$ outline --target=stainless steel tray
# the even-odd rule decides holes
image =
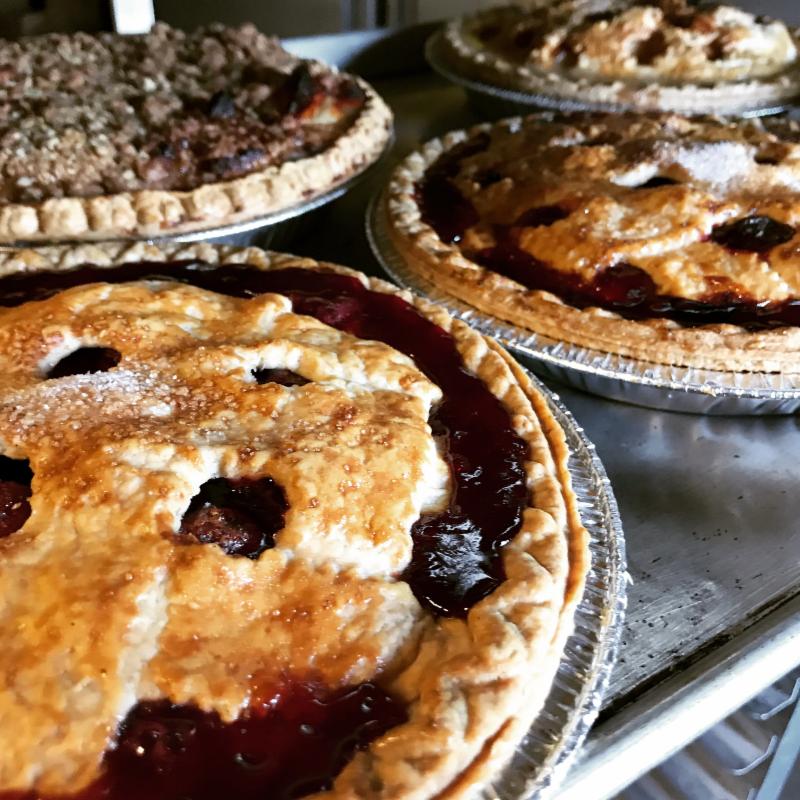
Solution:
[[[797,495],[800,422],[795,416],[699,416],[672,413],[615,402],[562,386],[559,395],[595,444],[614,487],[626,533],[629,571],[628,606],[620,651],[599,716],[559,790],[557,800],[603,800],[676,751],[800,663],[800,530]],[[397,139],[391,160],[400,158],[434,135],[481,122],[461,90],[430,73],[374,81],[377,89],[395,110]],[[382,274],[364,234],[363,222],[369,197],[380,188],[383,175],[376,174],[332,205],[315,237],[297,240],[293,248],[302,254],[348,263],[374,275]],[[383,44],[370,38],[369,47],[374,63],[406,64],[407,46],[394,50],[391,38]],[[339,64],[345,66],[352,59],[352,36],[342,37]],[[328,53],[337,45],[338,37],[324,37]]]
[[[568,465],[583,522],[589,532],[592,563],[583,597],[576,611],[574,632],[568,639],[555,681],[544,707],[508,765],[483,791],[484,800],[524,800],[549,796],[562,779],[598,714],[617,653],[626,605],[626,573],[625,546],[615,499],[608,479],[592,444],[556,395],[531,376],[533,382],[546,398],[550,409],[565,433],[570,453]]]
[[[464,76],[451,67],[446,56],[441,29],[429,37],[425,46],[425,58],[433,70],[450,82],[464,89],[474,107],[482,114],[490,118],[497,118],[519,114],[524,114],[544,109],[563,111],[603,111],[616,112],[630,110],[623,105],[585,102],[577,100],[539,93],[522,92],[487,83]],[[742,111],[737,116],[751,118],[776,114],[787,110],[792,104],[773,104],[775,103]]]
[[[598,351],[548,338],[484,313],[456,298],[408,268],[406,260],[393,245],[389,236],[383,195],[377,195],[370,205],[367,215],[367,235],[374,253],[384,270],[398,283],[441,305],[474,328],[498,340],[541,374],[596,394],[630,403],[667,410],[711,414],[791,414],[800,409],[800,374],[724,372],[662,365]]]

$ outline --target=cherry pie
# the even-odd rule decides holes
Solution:
[[[446,56],[460,73],[502,87],[588,105],[699,113],[731,113],[780,104],[800,94],[800,34],[783,23],[726,5],[695,4],[687,0],[561,0],[487,10],[447,24],[444,34]]]
[[[393,242],[411,269],[458,298],[498,318],[561,341],[659,363],[715,369],[800,372],[800,123],[788,120],[738,122],[671,116],[541,114],[449,134],[408,157],[396,170],[389,185],[387,210]]]
[[[539,709],[548,690],[587,571],[587,542],[571,489],[564,434],[523,372],[498,346],[429,305],[351,270],[263,251],[119,244],[5,252],[0,263],[0,575],[0,799],[71,798],[82,800],[191,800],[270,798],[448,798],[468,795],[505,761]]]
[[[364,81],[315,62],[299,60],[249,24],[235,29],[215,25],[187,34],[158,23],[149,34],[139,36],[59,34],[0,42],[0,241],[87,239],[157,236],[238,222],[288,208],[331,189],[364,168],[382,153],[391,132],[391,111]]]

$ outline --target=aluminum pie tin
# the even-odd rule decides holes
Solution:
[[[747,415],[792,414],[800,410],[800,373],[731,372],[664,365],[582,347],[549,338],[482,312],[441,289],[411,270],[402,254],[395,247],[389,238],[384,196],[378,195],[370,204],[367,214],[367,235],[373,252],[386,273],[396,282],[436,303],[477,330],[496,339],[539,374],[585,391],[615,400],[657,409],[711,415]]]
[[[567,112],[572,111],[595,111],[618,112],[636,109],[620,104],[584,101],[540,93],[521,92],[470,78],[458,72],[448,60],[442,30],[430,35],[425,45],[425,57],[432,69],[448,81],[463,88],[466,92],[472,105],[481,113],[490,118],[500,118],[506,116],[525,114],[544,109]],[[751,118],[777,114],[793,107],[790,103],[773,104],[752,108],[734,115],[740,118]]]
[[[625,544],[617,506],[611,485],[593,445],[557,396],[531,375],[534,386],[545,398],[551,412],[564,432],[569,450],[568,467],[582,522],[588,531],[591,563],[583,595],[574,615],[574,629],[567,641],[553,685],[540,713],[504,769],[481,789],[481,800],[542,800],[553,797],[598,714],[619,647],[627,602],[626,593],[627,580]]]

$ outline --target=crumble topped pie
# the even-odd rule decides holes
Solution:
[[[663,115],[541,114],[452,133],[432,141],[401,163],[390,180],[386,207],[392,241],[411,269],[454,296],[483,311],[553,339],[657,363],[725,370],[800,372],[800,122],[783,119],[739,122]]]
[[[545,700],[588,569],[587,542],[570,485],[564,434],[523,371],[497,345],[432,306],[351,270],[264,251],[120,244],[7,251],[0,261],[0,621],[4,644],[0,664],[0,797],[156,800],[231,798],[452,798],[470,795],[510,754]]]
[[[366,82],[318,63],[297,58],[249,24],[235,29],[213,25],[188,34],[159,23],[148,34],[133,36],[110,34],[56,34],[0,43],[0,241],[79,239],[164,235],[232,223],[284,209],[325,192],[364,168],[380,155],[390,136],[391,112]]]
[[[732,113],[779,104],[800,94],[800,34],[783,23],[726,5],[697,5],[685,0],[655,0],[648,2],[601,0],[561,0],[557,2],[493,9],[449,23],[443,35],[448,56],[465,75],[503,87],[583,103],[592,107],[609,106],[659,111]]]

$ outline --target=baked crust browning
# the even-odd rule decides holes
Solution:
[[[517,535],[502,549],[506,580],[462,619],[435,618],[423,610],[399,575],[410,556],[410,527],[420,514],[441,504],[449,482],[426,417],[442,393],[408,358],[385,344],[358,339],[293,311],[289,298],[271,293],[243,300],[168,281],[86,285],[0,312],[0,356],[7,362],[0,392],[0,440],[4,456],[29,459],[34,474],[31,516],[23,528],[0,542],[0,626],[8,643],[0,672],[0,734],[6,756],[0,763],[0,790],[69,793],[91,781],[120,718],[140,698],[167,697],[235,718],[257,686],[277,672],[301,672],[311,665],[329,686],[374,679],[408,705],[408,720],[357,754],[322,798],[422,798],[467,796],[510,752],[541,706],[557,666],[588,567],[587,541],[570,485],[564,434],[529,380],[499,347],[429,304],[344,268],[252,249],[114,244],[1,252],[0,275],[140,261],[197,260],[217,265],[246,263],[264,271],[293,267],[341,271],[377,292],[399,294],[453,337],[466,369],[478,376],[502,405],[529,450],[525,471],[530,500]],[[283,528],[258,559],[231,558],[215,546],[176,544],[174,534],[191,497],[208,478],[268,474],[282,486],[288,503]],[[122,354],[117,366],[106,372],[43,381],[53,364],[77,346],[108,347]],[[257,384],[252,369],[290,370],[309,382]]]
[[[390,137],[392,113],[367,83],[319,63],[299,59],[249,25],[233,29],[216,25],[188,34],[158,23],[149,34],[138,36],[63,34],[0,43],[0,212],[0,242],[156,237],[237,223],[284,210],[326,192],[355,175],[378,158]]]
[[[410,268],[461,300],[496,317],[557,340],[658,363],[726,370],[797,371],[800,333],[795,312],[800,291],[797,256],[800,205],[797,192],[798,128],[790,121],[734,123],[708,118],[541,114],[449,134],[408,157],[396,170],[388,186],[386,207],[392,240]],[[434,219],[436,201],[420,187],[444,170],[453,193],[448,209],[461,207],[460,218]],[[546,274],[549,288],[536,288],[539,273]],[[741,324],[720,322],[740,312]]]
[[[556,3],[539,3],[488,10],[450,22],[444,29],[444,41],[448,57],[464,75],[506,88],[599,106],[696,113],[732,113],[775,105],[795,97],[800,90],[799,34],[782,22],[754,15],[730,6],[697,7],[683,0],[588,2],[584,0],[562,0]]]

